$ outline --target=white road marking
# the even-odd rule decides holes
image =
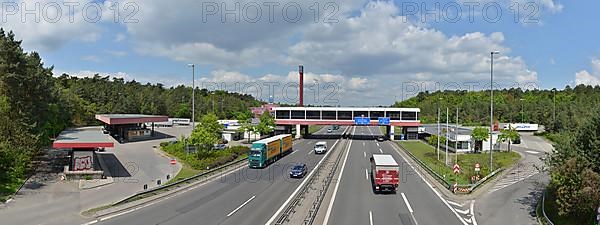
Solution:
[[[457,203],[449,200],[447,200],[447,202],[458,207],[462,207],[463,205]]]
[[[369,170],[365,169],[365,177],[368,181],[368,171]]]
[[[524,151],[530,154],[539,154],[539,152],[535,151]]]
[[[226,216],[229,217],[232,215],[247,204],[255,198],[257,196],[252,196],[251,198],[246,201],[238,207],[232,211]]]
[[[337,193],[345,167],[348,157],[350,151],[348,150],[351,148],[352,142],[352,138],[349,143],[345,158],[344,159],[340,173],[338,177],[337,182],[334,189],[331,200],[330,201],[325,216],[323,225],[327,225],[329,220],[330,216]]]
[[[369,217],[370,225],[373,225],[373,220],[372,211],[369,211]]]
[[[312,152],[313,151],[309,151],[307,155],[310,155]]]
[[[408,163],[408,164],[413,170],[423,181],[436,195],[455,215],[461,222],[464,225],[468,225],[464,219],[457,213],[441,195],[436,189],[434,189],[432,185],[416,170],[412,164]],[[409,162],[408,161],[403,155],[398,152],[402,150],[400,150],[393,144],[389,144],[392,145],[392,148],[396,149],[399,155],[403,158],[405,162]]]
[[[363,152],[364,156],[365,159],[366,157],[366,152]]]
[[[383,152],[381,148],[379,149],[380,153],[384,153]]]
[[[468,209],[465,210],[455,209],[457,212],[465,215],[469,214],[470,210]]]
[[[362,143],[364,147],[365,145],[364,141],[363,143]]]
[[[414,212],[407,199],[404,193],[401,193],[401,195],[410,213],[413,213]]]
[[[98,222],[98,220],[94,220],[83,224],[81,225],[89,225],[94,224]]]
[[[478,225],[475,218],[474,206],[475,200],[472,200],[471,203],[470,207],[471,215],[472,224],[474,225]]]
[[[379,148],[380,144],[378,143],[376,143]]]
[[[306,183],[316,170],[313,169],[309,174],[296,189],[280,207],[275,213],[265,224],[265,225],[269,225],[274,222],[274,221],[277,217],[289,203],[292,199]],[[327,151],[326,155],[322,158],[314,168],[316,168],[328,157],[326,156],[332,152],[333,151]],[[339,139],[332,145],[331,149],[334,149],[340,139]]]

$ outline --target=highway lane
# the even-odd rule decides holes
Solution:
[[[218,180],[203,184],[195,189],[162,201],[157,202],[139,210],[98,222],[102,224],[231,224],[264,224],[300,183],[303,179],[290,179],[288,173],[290,167],[296,163],[306,163],[311,171],[323,156],[312,153],[314,144],[319,140],[303,139],[294,143],[294,152],[264,169],[253,169],[243,168],[231,174],[222,177]],[[336,140],[330,139],[321,141],[326,141],[331,149]],[[331,134],[337,134],[342,133],[343,127]],[[324,127],[318,133],[323,134],[328,127]]]
[[[338,191],[336,195],[327,225],[362,224],[377,224],[388,225],[399,224],[403,225],[416,224],[463,224],[454,214],[423,181],[401,156],[394,149],[391,142],[377,142],[373,140],[353,140],[349,150],[346,164]],[[382,153],[392,155],[400,165],[401,171],[401,182],[396,194],[373,194],[369,172],[369,155]],[[382,135],[378,127],[357,127],[355,135]]]

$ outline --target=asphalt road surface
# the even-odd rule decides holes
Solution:
[[[219,179],[202,185],[192,190],[165,200],[159,201],[141,209],[110,218],[106,218],[96,224],[138,224],[142,225],[155,224],[201,224],[205,225],[218,224],[264,224],[285,201],[302,181],[302,179],[291,179],[288,174],[291,167],[297,163],[305,163],[311,171],[324,155],[315,155],[313,151],[314,144],[319,141],[326,141],[330,149],[336,141],[335,139],[303,139],[294,143],[294,152],[263,169],[250,169],[245,167],[233,173],[224,176]],[[330,133],[333,135],[342,133],[345,127]],[[326,126],[317,133],[326,134]]]
[[[352,140],[338,190],[335,194],[331,211],[327,212],[325,224],[330,225],[364,224],[371,225],[392,225],[399,224],[404,225],[463,224],[449,208],[394,149],[391,142],[378,142],[374,140]],[[370,163],[369,159],[372,154],[383,154],[391,154],[399,164],[401,171],[401,182],[396,194],[373,194],[369,172]],[[356,127],[355,135],[365,136],[372,135],[382,135],[378,127]]]

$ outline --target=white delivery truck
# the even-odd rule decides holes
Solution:
[[[327,143],[325,142],[317,142],[314,147],[314,150],[315,154],[322,154],[327,152]]]

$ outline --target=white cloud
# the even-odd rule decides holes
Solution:
[[[583,70],[575,74],[575,84],[577,85],[581,84],[590,85],[600,85],[600,59],[593,59],[591,63],[592,65],[592,72],[588,72],[587,70]]]
[[[102,61],[100,58],[94,55],[88,55],[81,57],[82,60],[87,61],[98,63]]]
[[[125,34],[121,33],[117,33],[115,36],[114,41],[117,42],[121,42],[125,40],[127,38]]]
[[[128,53],[124,51],[110,50],[105,50],[105,52],[113,56],[120,57],[126,56]]]

